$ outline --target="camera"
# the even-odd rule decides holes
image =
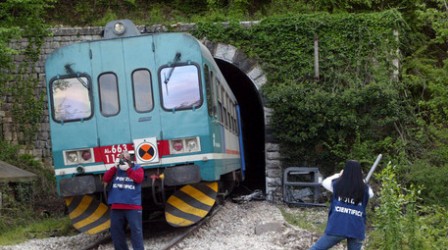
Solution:
[[[120,158],[119,160],[119,164],[122,165],[124,165],[125,162],[124,159]]]

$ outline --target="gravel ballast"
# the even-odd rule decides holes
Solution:
[[[213,249],[227,250],[243,250],[254,249],[258,250],[303,249],[308,249],[318,239],[319,235],[315,233],[293,226],[287,223],[281,214],[280,207],[289,213],[304,213],[304,210],[299,208],[290,208],[286,206],[274,204],[266,201],[249,201],[242,203],[226,202],[221,210],[212,218],[204,223],[202,227],[191,235],[177,246],[171,249],[178,250],[192,250],[196,249],[201,250]],[[0,247],[3,250],[17,250],[22,249],[26,250],[59,249],[82,249],[91,244],[102,235],[97,235],[91,236],[83,234],[79,234],[71,237],[59,237],[31,240],[17,245]],[[159,237],[145,239],[145,249],[162,249],[166,244],[170,236],[164,239]],[[327,212],[324,207],[319,209],[307,209],[306,214],[312,216],[316,216],[314,220],[318,223],[325,223],[327,218]],[[110,250],[114,249],[111,243],[99,246],[98,250]],[[344,249],[341,244],[331,249],[335,250]]]

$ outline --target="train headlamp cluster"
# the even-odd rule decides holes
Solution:
[[[92,149],[78,149],[80,150],[75,150],[63,151],[63,153],[64,161],[65,165],[71,165],[85,163],[89,163],[94,162],[93,152]]]
[[[200,142],[199,137],[192,137],[190,138],[177,139],[171,140],[169,141],[170,149],[170,153],[173,154],[189,153],[194,152],[200,152],[201,150]]]

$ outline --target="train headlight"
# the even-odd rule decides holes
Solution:
[[[116,24],[115,22],[114,29],[114,33],[117,35],[122,35],[126,30],[126,29],[123,23],[119,22],[117,22]]]
[[[94,162],[93,151],[93,149],[88,149],[72,150],[63,152],[64,161],[65,165],[71,165],[85,163],[90,163]]]
[[[83,150],[81,153],[81,157],[83,161],[91,161],[92,159],[92,155],[90,151],[91,150]]]
[[[66,156],[67,161],[69,164],[73,164],[78,162],[78,156],[76,152],[77,151],[70,151],[72,152],[67,152],[67,158]]]
[[[170,140],[170,153],[173,154],[187,153],[196,152],[200,152],[201,150],[200,144],[199,137],[190,137],[192,138],[188,138],[180,139]]]
[[[190,152],[194,152],[198,151],[197,148],[198,142],[197,144],[196,138],[194,138],[186,140],[187,151]]]
[[[175,151],[180,152],[184,151],[183,150],[183,144],[182,140],[174,140],[176,141],[172,141],[172,147]]]

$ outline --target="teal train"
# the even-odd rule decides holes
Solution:
[[[143,33],[129,20],[115,20],[105,26],[102,39],[76,43],[56,49],[47,59],[45,66],[53,161],[58,193],[65,200],[73,226],[82,232],[93,234],[109,229],[110,224],[106,202],[107,194],[101,180],[105,171],[115,165],[121,152],[126,151],[133,153],[135,162],[141,165],[145,172],[142,201],[144,212],[148,217],[155,211],[164,211],[166,221],[174,227],[189,226],[201,220],[211,209],[219,196],[231,192],[233,187],[244,180],[245,169],[239,108],[237,101],[209,51],[201,42],[188,33]]]

